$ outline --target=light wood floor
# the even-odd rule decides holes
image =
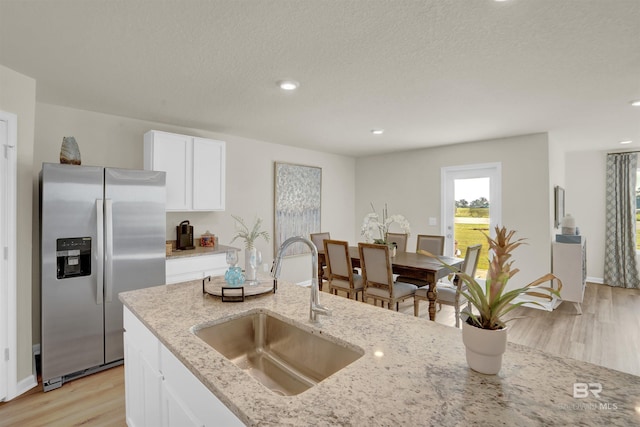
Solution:
[[[26,393],[8,402],[0,403],[0,426],[41,427],[57,427],[86,426],[97,427],[126,426],[125,415],[124,369],[122,365],[111,369],[66,383],[60,388],[45,393],[42,389],[42,384]]]
[[[509,341],[529,346],[553,354],[589,362],[640,376],[640,290],[623,289],[594,284],[587,284],[582,315],[576,315],[573,304],[563,303],[553,312],[521,307],[512,311],[508,317],[515,319],[509,322],[510,328],[508,335]],[[9,402],[0,403],[0,427],[11,426],[30,426],[64,427],[73,426],[125,426],[124,369],[121,366],[67,383],[61,388],[45,393],[40,386]],[[453,307],[444,306],[437,314],[437,322],[451,326],[455,325]],[[413,303],[408,301],[400,304],[400,311],[413,316]],[[427,304],[423,302],[421,306],[421,317],[428,318]]]
[[[584,361],[640,376],[640,289],[627,289],[595,284],[587,284],[582,309],[582,315],[577,315],[574,304],[564,302],[552,312],[520,307],[507,314],[511,318],[522,316],[526,317],[508,322],[511,328],[508,333],[509,341],[532,347],[550,353]]]

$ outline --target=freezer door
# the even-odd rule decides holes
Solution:
[[[97,202],[103,199],[103,168],[43,163],[41,178],[41,353],[43,382],[88,368],[102,364],[104,355],[103,330],[103,293],[98,276],[101,269],[98,258],[101,251],[97,226],[98,218],[96,210]],[[90,256],[81,257],[80,253],[86,253],[90,241]],[[77,263],[83,263],[82,270]],[[63,264],[57,263],[60,257]]]
[[[165,182],[165,172],[116,169],[109,168],[105,170],[105,363],[123,358],[123,309],[117,294],[121,292],[165,284],[165,245],[166,241]]]

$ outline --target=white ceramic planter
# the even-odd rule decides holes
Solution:
[[[502,362],[502,356],[506,349],[507,335],[507,328],[496,330],[491,330],[483,329],[470,325],[463,321],[462,334],[464,344],[466,348],[466,357],[469,367],[475,371],[485,374],[495,375],[500,371]]]

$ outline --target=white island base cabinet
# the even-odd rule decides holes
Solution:
[[[128,427],[160,427],[217,426],[243,426],[244,424],[176,358],[125,306],[124,316],[126,420]]]

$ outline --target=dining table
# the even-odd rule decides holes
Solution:
[[[451,270],[442,263],[443,262],[453,267],[460,268],[464,260],[456,257],[440,256],[436,258],[414,252],[408,252],[398,251],[391,259],[393,273],[399,275],[425,281],[428,288],[427,294],[429,305],[429,316],[430,320],[435,321],[436,315],[436,304],[437,296],[436,285],[438,280],[450,274]],[[326,264],[324,251],[318,251],[318,281],[321,289],[324,272],[323,268]],[[349,254],[354,268],[360,267],[360,254],[357,246],[349,246]]]

